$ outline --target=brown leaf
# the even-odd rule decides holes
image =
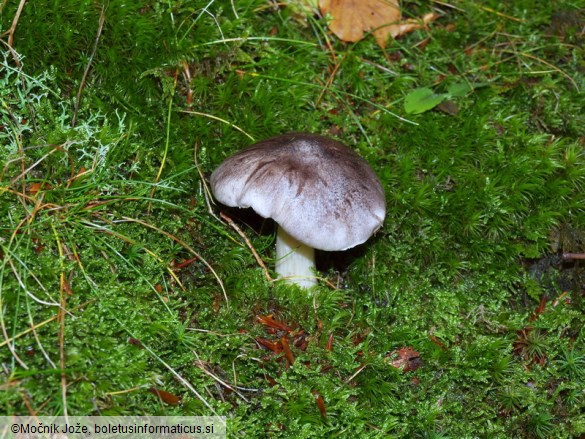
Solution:
[[[175,265],[175,269],[180,270],[178,269],[182,269],[190,265],[194,262],[198,260],[197,258],[189,258],[191,259],[184,260],[180,262]]]
[[[73,293],[72,289],[71,289],[69,281],[67,279],[63,278],[62,281],[62,287],[66,294],[68,295],[72,295]]]
[[[438,110],[442,111],[442,112],[453,116],[457,115],[459,111],[459,107],[458,106],[454,101],[450,100],[446,100],[442,102],[437,106]]]
[[[170,405],[177,405],[179,404],[181,399],[180,397],[165,391],[152,387],[148,389],[148,391],[159,397],[162,401]]]
[[[34,195],[41,191],[50,190],[54,187],[48,183],[44,182],[36,182],[28,185],[26,189],[27,194]]]
[[[292,332],[293,328],[284,323],[274,319],[271,314],[266,316],[260,316],[262,315],[257,316],[257,320],[262,324],[270,328],[271,328],[287,332]]]
[[[539,306],[535,309],[534,313],[531,316],[529,320],[531,322],[535,321],[539,316],[541,314],[545,311],[547,302],[547,297],[543,295],[540,300]]]
[[[404,372],[412,371],[418,369],[422,365],[422,361],[420,358],[420,354],[411,347],[404,347],[393,351],[388,356],[388,363],[392,366],[402,370]]]
[[[293,345],[297,348],[304,352],[307,348],[309,343],[307,334],[302,330],[292,335],[293,335]]]
[[[216,295],[213,302],[213,309],[215,314],[219,314],[218,313],[223,303],[223,296],[219,295]]]
[[[38,254],[42,252],[44,248],[44,246],[38,238],[33,238],[32,240],[35,245],[34,251]]]
[[[312,394],[314,395],[316,400],[316,404],[320,413],[322,417],[326,419],[327,417],[326,408],[324,400],[322,396],[316,390],[312,390]]]
[[[259,337],[254,340],[263,347],[277,354],[281,353],[283,349],[283,348],[282,344],[278,341],[273,341],[263,338]]]
[[[334,339],[333,334],[332,332],[329,336],[326,346],[326,350],[331,352],[333,349],[333,345]]]
[[[140,340],[130,337],[129,337],[127,341],[128,343],[138,347],[142,349],[143,347],[143,346]]]
[[[319,0],[319,6],[323,15],[330,14],[332,18],[329,28],[342,41],[355,42],[364,38],[365,33],[372,31],[379,46],[384,48],[389,36],[396,37],[411,31],[422,28],[430,22],[437,18],[436,14],[430,13],[423,16],[421,20],[412,20],[401,21],[400,5],[398,0]]]
[[[293,365],[295,360],[294,359],[289,343],[288,338],[287,336],[283,336],[280,341],[283,348],[283,351],[285,355],[285,357],[289,365]]]
[[[373,31],[377,41],[381,47],[385,47],[386,39],[389,34],[388,25],[398,23],[401,17],[398,0],[319,0],[319,6],[323,15],[330,14],[332,18],[329,28],[337,37],[344,41],[355,42],[363,39],[366,32]]]

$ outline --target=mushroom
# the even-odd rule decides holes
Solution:
[[[227,206],[252,209],[262,217],[274,219],[278,223],[276,245],[276,271],[278,276],[307,289],[316,284],[314,257],[314,249],[329,251],[345,250],[363,243],[382,225],[385,215],[385,197],[381,183],[367,162],[349,148],[337,141],[319,135],[303,133],[288,133],[259,142],[225,160],[211,175],[211,190],[218,201]]]

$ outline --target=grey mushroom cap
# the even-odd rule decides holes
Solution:
[[[382,185],[369,164],[352,150],[339,142],[319,135],[300,133],[288,133],[259,142],[225,160],[211,175],[211,190],[218,201],[227,206],[245,208],[250,207],[261,216],[274,219],[288,234],[304,244],[317,249],[329,251],[345,250],[365,242],[384,222],[386,204]]]

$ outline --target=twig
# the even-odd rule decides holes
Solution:
[[[367,364],[364,364],[358,368],[356,372],[345,381],[344,384],[348,384],[350,382],[358,375],[367,367]]]
[[[30,324],[33,336],[37,344],[43,355],[48,362],[54,369],[58,369],[56,365],[52,360],[44,348],[41,342],[39,335],[36,330],[35,326],[28,301],[27,302],[27,310]]]
[[[431,0],[432,2],[445,7],[456,10],[460,12],[464,12],[466,10],[457,7],[449,3],[444,2],[437,0]]]
[[[326,82],[323,86],[323,88],[316,101],[317,107],[322,100],[324,95],[332,85],[336,75],[343,62],[346,59],[344,58],[340,61],[338,60],[336,55],[335,50],[326,32],[323,32],[323,34],[327,48],[331,54],[332,59],[334,67],[329,77]],[[320,30],[322,30],[321,26],[318,26]]]
[[[36,417],[38,412],[38,410],[34,410],[31,404],[30,399],[26,392],[25,391],[21,391],[21,395],[23,399],[24,403],[28,410],[31,417]]]
[[[205,178],[200,168],[198,160],[198,149],[199,145],[197,142],[194,147],[194,160],[195,166],[199,175],[203,189],[205,199],[208,209],[208,213],[212,216],[217,220],[220,221],[213,211],[211,204],[213,203],[212,199],[213,200],[211,192],[208,186]]]
[[[65,328],[65,314],[64,310],[66,306],[65,269],[63,259],[65,257],[62,244],[54,224],[54,222],[51,222],[51,226],[57,246],[59,255],[60,271],[60,284],[59,299],[60,307],[57,316],[59,324],[59,347],[61,376],[61,392],[63,408],[63,414],[66,419],[68,423],[67,396],[67,377],[65,371],[65,350],[64,346]]]
[[[6,42],[4,40],[0,39],[0,43],[1,41],[7,48],[9,52],[10,52],[14,59],[14,61],[17,67],[20,68],[22,67],[18,53]],[[21,78],[21,82],[25,83],[24,82],[24,78]]]
[[[341,65],[345,58],[340,61],[335,60],[334,68],[333,69],[329,77],[324,85],[322,90],[316,101],[316,105],[319,105],[324,95],[328,90],[332,84],[338,71],[341,66]]]
[[[3,316],[5,314],[2,312],[0,312],[0,328],[2,332],[4,340],[3,345],[7,345],[11,353],[14,358],[25,370],[29,369],[27,365],[21,360],[14,349],[14,347],[11,343],[12,339],[8,337],[8,335]],[[0,303],[1,305],[1,300]]]
[[[231,218],[224,213],[220,211],[220,217],[226,221],[242,238],[252,253],[257,262],[263,270],[266,277],[269,282],[274,282],[274,279],[271,277],[267,268],[263,261],[258,254],[247,237],[243,232],[234,222]]]
[[[1,36],[8,35],[8,39],[7,43],[9,47],[12,47],[13,45],[14,40],[14,36],[19,19],[23,9],[26,2],[26,0],[21,0],[18,7],[12,22],[11,26],[8,31]]]
[[[199,357],[195,351],[193,352],[197,358],[195,365],[200,369],[207,375],[223,386],[231,390],[239,396],[243,400],[248,403],[249,401],[243,394],[238,391],[236,387],[229,384],[224,381],[212,372],[207,368],[205,362],[199,359]]]
[[[167,113],[166,131],[165,146],[160,166],[157,174],[150,194],[150,198],[154,198],[154,194],[156,190],[157,185],[160,180],[162,173],[166,163],[170,142],[170,134],[171,122],[172,106],[173,100],[176,90],[178,78],[178,70],[175,69],[173,86],[172,93],[169,98]],[[152,203],[149,202],[147,210],[147,214],[150,215]]]
[[[30,292],[26,287],[19,274],[11,258],[9,257],[8,262],[12,270],[13,274],[21,288],[31,299],[40,304],[48,306],[53,306],[60,307],[59,303],[45,301],[37,297]],[[37,278],[34,279],[38,282]]]
[[[509,50],[501,50],[505,53],[510,53],[517,56],[522,56],[534,60],[543,64],[549,67],[562,75],[570,81],[577,92],[580,91],[579,87],[575,81],[570,75],[560,68],[540,58],[530,54],[526,52],[517,52]]]
[[[514,21],[521,23],[525,22],[525,20],[520,18],[514,17],[500,12],[488,7],[484,6],[479,6],[479,8],[487,12],[492,13],[498,16]]]
[[[141,386],[135,387],[128,389],[126,389],[118,391],[110,392],[106,392],[105,395],[110,396],[114,396],[122,394],[124,394],[136,391],[141,390],[147,386],[145,385]]]
[[[49,152],[45,154],[34,163],[27,168],[23,170],[20,174],[15,177],[10,181],[9,186],[13,186],[16,182],[26,176],[29,172],[43,161],[52,154],[58,151],[65,152],[65,149],[61,145],[57,145],[52,148]],[[62,145],[65,146],[68,142]]]
[[[585,260],[585,253],[563,253],[562,255],[562,259],[565,260]]]
[[[120,233],[115,232],[112,230],[89,221],[83,221],[82,223],[97,230],[118,238],[132,245],[136,245],[136,241]],[[164,264],[162,259],[154,252],[145,246],[141,248],[149,255],[162,264]],[[172,276],[182,290],[186,291],[180,280],[171,268],[167,266],[166,269],[168,273]],[[101,220],[110,225],[113,225],[117,222],[111,222],[103,217],[99,217]],[[129,219],[135,222],[145,225],[148,225],[138,220]],[[110,267],[113,273],[115,273],[115,267],[110,264]],[[102,254],[107,261],[109,259],[103,251]],[[156,230],[162,233],[165,233],[153,226],[152,227]],[[123,221],[130,221],[126,217]],[[166,235],[170,237],[173,235]]]
[[[252,141],[255,141],[254,137],[249,134],[241,128],[238,126],[226,120],[216,116],[209,114],[195,111],[191,110],[182,110],[179,112],[183,113],[197,115],[207,117],[214,120],[224,123],[240,132],[246,136]]]
[[[96,53],[99,41],[103,28],[105,21],[105,13],[106,7],[102,6],[101,14],[100,15],[98,29],[93,49],[83,74],[79,88],[77,94],[76,101],[74,107],[74,111],[71,123],[71,127],[75,127],[78,112],[81,99],[81,95],[86,82],[87,77],[89,73],[90,68]]]

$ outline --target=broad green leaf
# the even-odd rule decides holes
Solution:
[[[404,107],[405,111],[410,114],[419,114],[429,110],[435,107],[443,101],[448,95],[435,93],[432,89],[424,87],[413,90],[405,97]]]
[[[473,85],[471,85],[465,82],[458,82],[460,83],[455,83],[450,85],[447,90],[447,93],[452,97],[463,97],[474,89]]]

